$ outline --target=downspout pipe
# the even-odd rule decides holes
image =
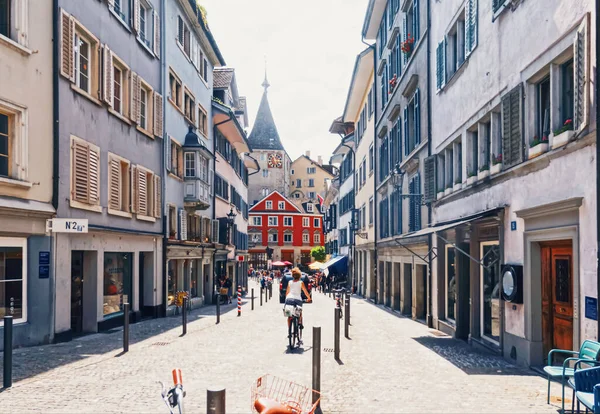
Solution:
[[[168,299],[168,274],[167,257],[168,235],[166,232],[167,220],[169,220],[168,212],[165,201],[163,203],[163,216],[162,231],[163,235],[162,254],[162,278],[163,282],[161,314],[157,315],[155,311],[155,317],[160,317],[166,315]],[[166,43],[165,39],[166,27],[166,18],[160,18],[161,32],[161,56],[162,56],[160,69],[161,85],[161,90],[166,92],[166,75],[167,71],[166,64]],[[167,117],[163,116],[163,147],[161,155],[163,176],[162,182],[163,190],[163,201],[166,197],[167,193],[166,186],[167,182],[166,159],[166,155],[165,146],[171,144],[165,137],[165,132],[167,128]],[[161,6],[162,16],[166,15],[166,0],[161,0]],[[167,99],[163,99],[163,114],[167,113],[166,109]]]
[[[595,82],[595,89],[594,102],[596,109],[596,207],[597,255],[597,315],[600,315],[600,219],[600,161],[600,148],[597,139],[597,135],[599,130],[600,114],[600,107],[598,104],[597,99],[600,91],[598,86],[598,82]],[[596,60],[600,54],[600,37],[598,31],[600,27],[600,20],[598,16],[600,9],[600,0],[596,0],[594,13],[595,19],[595,41],[596,45],[595,56]],[[600,341],[600,317],[597,317],[597,337]]]
[[[431,7],[430,0],[428,0],[427,3],[427,82],[427,123],[428,129],[427,152],[428,157],[432,155],[432,137],[431,130],[432,126],[431,95],[431,53],[431,40],[429,32],[431,21]],[[432,234],[428,234],[428,239],[429,257],[428,263],[427,302],[427,324],[429,328],[433,328],[432,305],[432,281],[433,277],[432,268],[432,247],[433,241]],[[430,202],[427,207],[428,213],[428,222],[431,226],[432,220],[432,205]]]
[[[352,237],[350,240],[349,253],[351,260],[351,265],[348,269],[352,270],[352,274],[350,278],[351,286],[354,286],[353,281],[355,277],[354,267],[355,263],[354,258],[356,233],[353,229],[354,224],[355,224],[353,220],[354,216],[354,212],[356,205],[355,197],[353,197],[353,202],[351,210],[351,222]],[[351,154],[352,166],[353,167],[352,174],[352,181],[353,185],[352,190],[356,195],[356,170],[355,172],[356,164],[356,156],[355,152],[353,148],[345,144],[341,144],[341,146],[348,148]]]
[[[377,138],[376,130],[378,110],[376,83],[377,76],[375,71],[377,66],[377,57],[376,44],[370,44],[364,41],[364,34],[361,38],[361,42],[373,50],[373,62],[374,74],[372,87],[373,91],[373,106],[375,119],[373,123],[374,151]],[[377,242],[378,230],[377,221],[378,217],[377,212],[377,190],[374,191],[373,208],[372,215],[373,213],[374,237],[374,259],[372,264],[375,283],[377,287],[378,276],[377,274],[378,260]],[[374,171],[373,178],[374,189],[376,189],[376,180],[378,169],[378,159],[374,153],[373,160]],[[375,302],[377,302],[377,291],[375,286]],[[373,286],[371,286],[371,290],[373,290]]]
[[[59,109],[59,75],[58,71],[59,59],[59,9],[58,0],[53,0],[52,4],[53,24],[52,22],[53,40],[52,52],[53,60],[52,64],[53,102],[53,171],[52,194],[52,205],[56,212],[58,212],[59,186]],[[50,290],[49,294],[50,314],[50,323],[49,342],[54,342],[56,313],[56,270],[57,244],[56,240],[57,234],[54,233],[52,243],[53,251],[52,255],[53,261]]]

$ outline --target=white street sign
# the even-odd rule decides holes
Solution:
[[[88,219],[76,219],[54,218],[55,219],[48,220],[50,229],[54,233],[88,233]]]

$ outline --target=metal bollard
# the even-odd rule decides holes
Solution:
[[[241,287],[242,286],[238,285],[237,294],[237,316],[240,317],[241,315],[241,308],[242,304],[241,293],[242,295]]]
[[[268,301],[268,287],[265,287],[265,305]]]
[[[216,324],[219,324],[220,322],[220,294],[217,293],[216,296]]]
[[[352,295],[351,293],[348,297],[347,307],[346,312],[348,321],[348,325],[351,326],[350,313],[351,303],[351,299]]]
[[[264,305],[263,304],[263,289],[261,286],[260,291],[260,295],[259,293],[260,299],[260,306]]]
[[[269,299],[273,298],[272,297],[272,285],[269,285]]]
[[[313,390],[312,401],[313,405],[319,398],[321,379],[321,327],[313,327],[312,371],[312,388]],[[319,393],[313,392],[315,391]]]
[[[207,389],[207,414],[225,414],[226,406],[226,389]]]
[[[184,296],[183,300],[182,309],[182,335],[186,335],[187,331],[187,314],[188,298]]]
[[[3,372],[3,387],[6,389],[12,387],[12,362],[13,340],[13,316],[4,316],[3,320],[4,322],[4,339]]]
[[[349,312],[348,314],[349,308],[349,301],[350,301],[349,297],[346,297],[345,302],[345,309],[344,313],[345,318],[344,325],[345,334],[345,338],[349,339]]]
[[[251,310],[254,310],[254,288],[251,288]]]
[[[129,310],[130,304],[128,303],[124,303],[123,306],[124,319],[123,332],[123,352],[128,352],[129,348]]]
[[[339,324],[340,318],[340,309],[336,307],[334,310],[334,358],[339,361],[340,347],[340,328]]]

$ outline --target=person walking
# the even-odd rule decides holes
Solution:
[[[229,305],[230,304],[232,303],[231,296],[232,285],[232,281],[231,280],[227,274],[225,274],[224,287],[227,288],[228,291],[227,296]]]

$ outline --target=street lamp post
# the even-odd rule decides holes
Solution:
[[[234,224],[235,217],[238,216],[233,212],[233,208],[231,206],[230,211],[227,215],[227,220],[228,238],[228,242],[230,246],[231,244],[231,233],[230,231]]]

